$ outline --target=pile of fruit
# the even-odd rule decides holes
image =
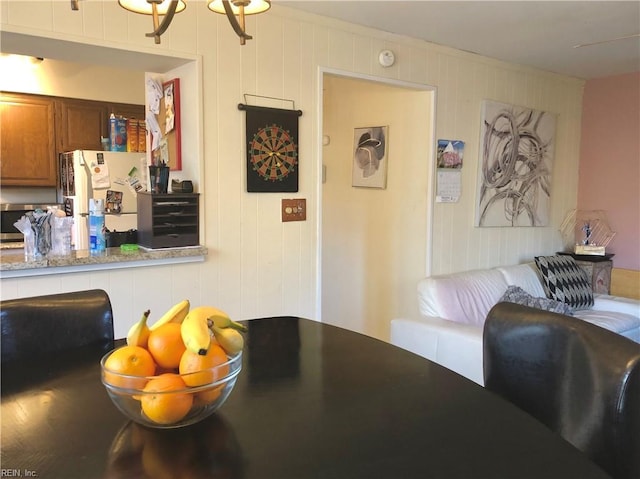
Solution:
[[[191,309],[188,299],[176,304],[151,326],[146,325],[151,311],[145,311],[141,319],[129,329],[126,340],[127,345],[115,349],[104,362],[103,382],[114,387],[143,392],[132,396],[141,402],[142,411],[149,420],[162,425],[174,424],[184,418],[194,406],[205,405],[213,402],[220,396],[223,386],[208,388],[201,387],[225,378],[229,374],[228,360],[243,350],[244,339],[241,333],[246,331],[246,327],[230,319],[226,313],[214,307],[204,306]]]

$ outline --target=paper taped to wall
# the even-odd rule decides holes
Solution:
[[[459,200],[461,193],[461,170],[439,170],[437,172],[436,202],[442,203],[449,202],[456,202]]]

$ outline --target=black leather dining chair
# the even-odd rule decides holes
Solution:
[[[627,338],[576,318],[509,303],[498,303],[488,314],[483,335],[485,387],[501,396],[536,418],[585,453],[596,463],[615,478],[640,478],[640,345]]]
[[[40,355],[94,344],[105,347],[112,346],[114,339],[113,314],[110,299],[105,291],[97,289],[6,300],[0,302],[1,354],[2,363],[23,358],[32,358]]]

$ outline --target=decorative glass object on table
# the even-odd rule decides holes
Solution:
[[[568,212],[560,228],[563,240],[565,251],[580,255],[595,255],[604,256],[606,247],[612,240],[616,234],[611,230],[607,221],[606,214],[603,210],[581,210],[575,209]]]

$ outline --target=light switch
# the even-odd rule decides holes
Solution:
[[[302,198],[303,199],[282,199],[282,222],[299,221],[306,221],[306,199]]]

